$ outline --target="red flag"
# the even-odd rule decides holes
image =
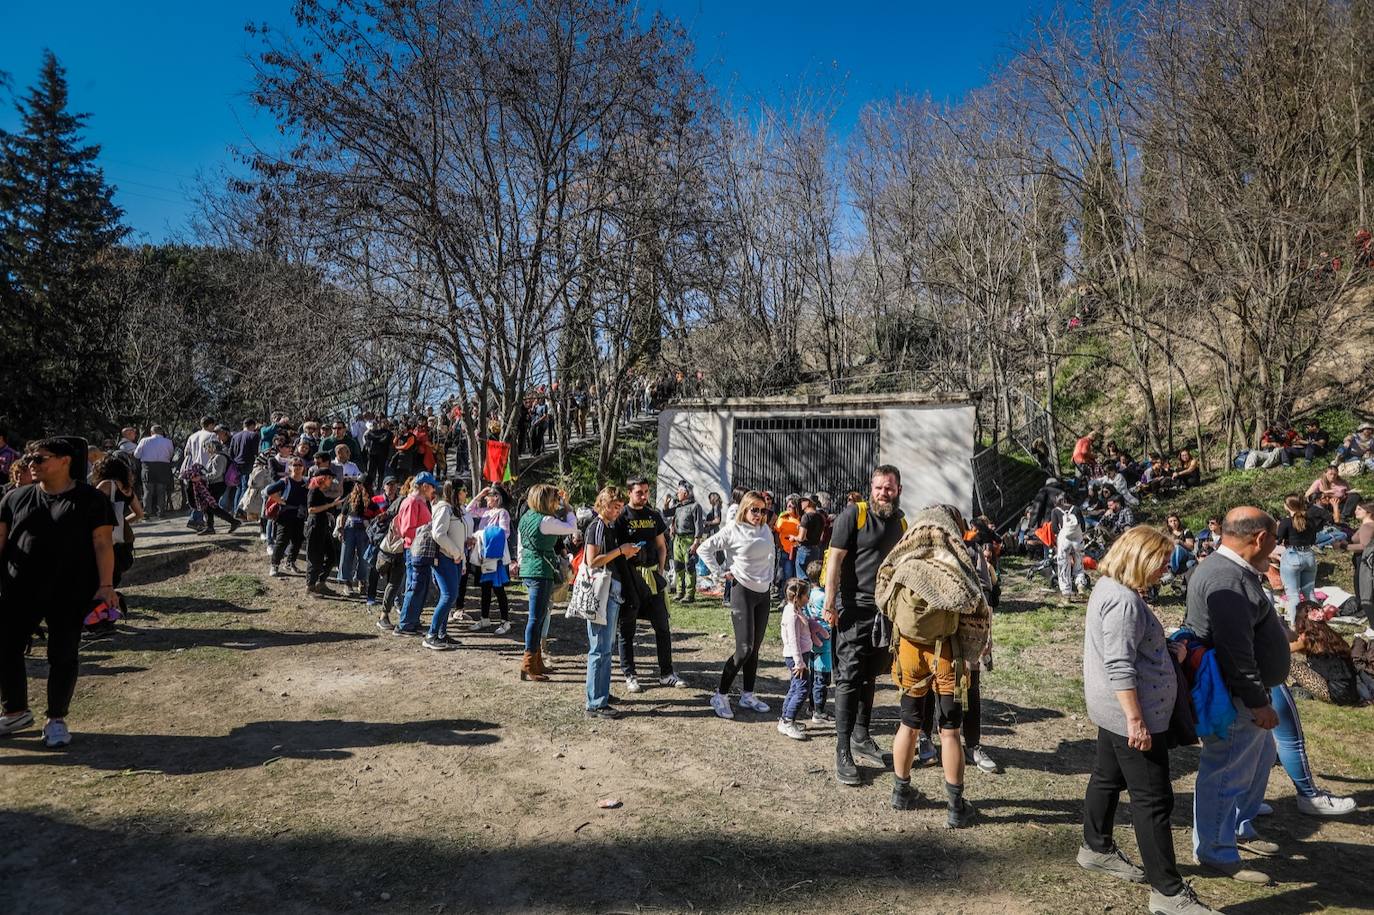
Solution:
[[[497,440],[487,440],[486,455],[483,473],[484,478],[490,482],[500,482],[507,478],[510,444]]]

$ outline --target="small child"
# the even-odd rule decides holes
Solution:
[[[817,559],[808,563],[805,571],[809,580],[815,583],[811,589],[805,613],[809,623],[812,642],[811,662],[812,680],[811,692],[812,724],[822,724],[833,723],[834,718],[825,711],[828,690],[832,678],[831,630],[823,615],[825,595],[824,584],[821,579],[823,561]]]
[[[778,726],[779,733],[796,740],[805,740],[807,735],[804,727],[796,723],[795,716],[812,685],[812,674],[808,661],[812,646],[809,623],[805,611],[809,590],[808,582],[798,579],[793,579],[788,582],[782,607],[781,632],[784,662],[792,675]]]

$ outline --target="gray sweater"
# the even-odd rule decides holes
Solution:
[[[1248,708],[1260,708],[1270,704],[1269,689],[1284,682],[1288,675],[1291,659],[1289,643],[1273,606],[1261,585],[1258,573],[1242,567],[1222,553],[1214,553],[1201,562],[1193,572],[1188,585],[1185,625],[1216,650],[1218,664],[1231,694],[1240,698]]]
[[[1135,689],[1146,725],[1151,735],[1167,732],[1176,697],[1177,681],[1162,625],[1143,599],[1135,591],[1105,576],[1094,587],[1088,604],[1084,640],[1084,692],[1089,718],[1100,727],[1118,735],[1127,736],[1126,717],[1116,696],[1118,692]]]

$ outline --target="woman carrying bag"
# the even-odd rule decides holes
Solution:
[[[627,561],[639,555],[639,546],[633,543],[619,543],[616,534],[616,523],[625,506],[625,496],[616,486],[606,486],[597,496],[594,507],[596,515],[586,529],[582,568],[586,575],[607,574],[611,577],[604,613],[587,621],[588,644],[585,718],[615,720],[621,714],[611,707],[612,654],[616,640],[620,607],[627,600],[634,599],[633,580],[637,577]]]

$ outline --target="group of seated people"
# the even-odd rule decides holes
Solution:
[[[1279,466],[1291,466],[1295,460],[1302,459],[1309,465],[1328,451],[1330,440],[1329,433],[1322,429],[1319,422],[1314,419],[1305,422],[1301,434],[1294,428],[1285,424],[1278,424],[1267,428],[1263,431],[1258,447],[1242,451],[1236,456],[1235,465],[1238,469],[1267,469]],[[1362,455],[1374,442],[1373,434],[1361,449]],[[1352,436],[1346,439],[1340,450],[1347,449],[1356,436]],[[1367,424],[1356,434],[1361,434],[1366,430],[1374,434],[1374,427]]]
[[[1104,435],[1099,431],[1093,431],[1077,440],[1071,459],[1080,485],[1090,488],[1109,486],[1133,507],[1142,496],[1158,496],[1201,484],[1201,465],[1190,449],[1180,449],[1174,459],[1157,452],[1149,452],[1143,460],[1136,460],[1115,441],[1107,441],[1102,451],[1097,451]]]

